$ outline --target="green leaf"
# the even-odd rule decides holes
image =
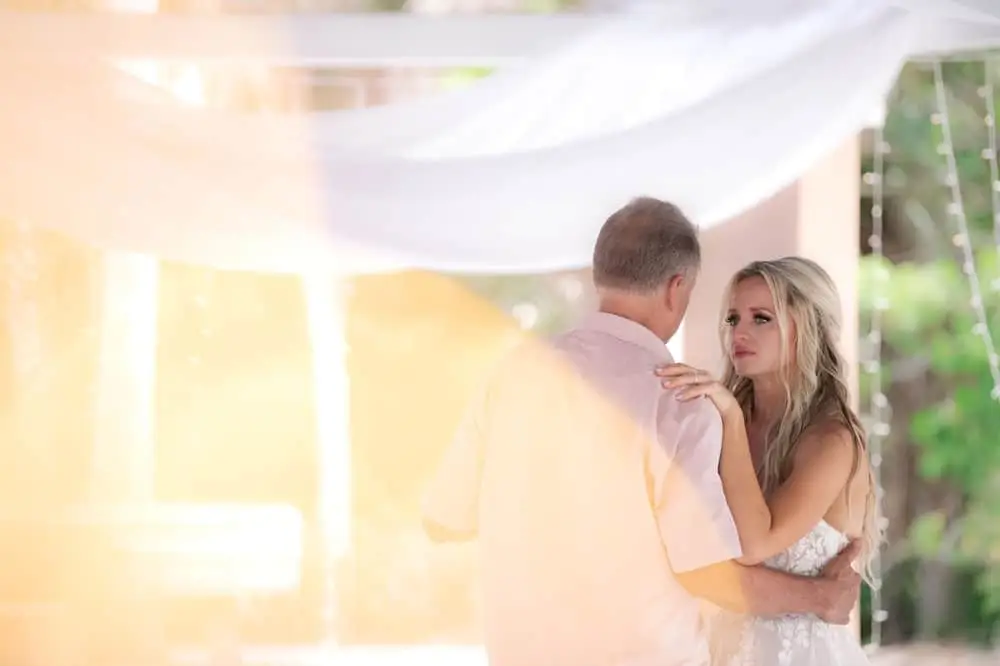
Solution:
[[[912,550],[916,555],[929,558],[935,556],[940,550],[944,533],[947,526],[947,519],[944,513],[939,511],[932,511],[917,517],[910,526],[908,537]]]

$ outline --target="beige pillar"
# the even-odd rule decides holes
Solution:
[[[103,292],[101,302],[101,342],[98,374],[90,500],[99,503],[146,503],[155,500],[155,395],[160,277],[159,262],[155,257],[126,252],[105,252],[103,259]],[[156,13],[160,0],[104,0],[99,5],[104,11],[137,13]],[[152,61],[117,63],[136,77],[146,81],[165,81],[164,70]]]
[[[723,359],[718,335],[722,293],[727,282],[738,269],[751,261],[791,255],[801,255],[817,261],[830,273],[837,285],[843,305],[844,327],[841,345],[852,370],[851,386],[856,388],[856,375],[858,324],[857,278],[859,250],[859,210],[860,152],[857,138],[852,138],[818,163],[793,184],[752,209],[702,233],[703,266],[683,328],[683,349],[685,362],[717,372],[721,369]]]
[[[733,273],[750,261],[799,254],[819,262],[832,276],[840,292],[844,321],[841,344],[851,372],[850,384],[855,409],[857,405],[859,214],[860,204],[860,142],[855,136],[810,169],[799,180],[749,211],[703,233],[703,268],[684,325],[682,342],[685,362],[717,372],[721,370],[723,359],[719,336],[719,325],[722,291]],[[851,626],[859,634],[859,620],[856,612]]]
[[[350,380],[348,364],[347,313],[350,285],[346,279],[333,275],[303,276],[302,283],[305,299],[312,356],[318,456],[318,525],[321,542],[324,642],[328,648],[336,644],[338,617],[337,570],[350,551],[352,543],[352,501],[353,491],[350,410]]]
[[[95,440],[92,464],[90,500],[96,502],[125,503],[144,503],[154,500],[156,451],[154,434],[159,290],[159,261],[153,257],[129,253],[106,252],[103,259],[103,283],[101,309],[101,339],[95,417]]]
[[[44,400],[44,378],[47,373],[42,371],[45,359],[39,298],[39,252],[38,239],[30,226],[22,222],[5,223],[11,232],[0,256],[8,274],[6,288],[3,293],[3,306],[6,312],[9,343],[9,354],[14,390],[12,403],[8,408],[11,418],[9,436],[13,438],[6,463],[16,466],[20,471],[10,479],[14,487],[5,490],[15,503],[24,504],[52,496],[43,488],[48,481],[43,471],[48,467],[46,459],[51,455],[48,438],[41,434],[38,427],[43,424],[46,414],[51,414],[51,405],[47,409]]]

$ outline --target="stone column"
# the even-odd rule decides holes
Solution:
[[[851,372],[852,402],[857,409],[858,323],[858,294],[860,179],[860,141],[853,137],[812,167],[794,183],[752,209],[703,233],[703,268],[681,334],[685,362],[717,372],[721,371],[723,359],[719,336],[722,291],[733,273],[750,261],[796,254],[815,260],[829,272],[838,287],[842,303],[844,323],[841,345]],[[860,636],[859,619],[856,611],[851,625]]]
[[[97,503],[145,503],[154,500],[155,484],[155,386],[157,353],[159,286],[159,261],[154,257],[129,253],[108,251],[102,257],[101,337],[99,363],[96,386],[97,391],[92,468],[89,499]],[[133,13],[156,13],[159,0],[102,0],[98,5],[105,11]],[[161,72],[157,64],[148,61],[128,64],[126,69],[143,80],[159,80]]]
[[[90,499],[99,503],[145,503],[154,500],[155,482],[155,387],[157,352],[159,288],[159,261],[154,257],[126,253],[106,252],[103,259],[103,293],[101,301],[101,336],[95,421],[95,439]]]
[[[8,224],[9,234],[0,253],[8,276],[3,301],[7,319],[13,400],[9,408],[11,442],[6,462],[20,469],[10,480],[14,487],[6,490],[6,497],[21,505],[33,504],[50,495],[43,486],[49,481],[43,473],[52,454],[46,437],[40,436],[38,427],[46,411],[42,402],[45,385],[43,332],[39,302],[39,255],[38,239],[29,225],[19,221]]]
[[[335,644],[338,610],[337,569],[349,553],[352,540],[352,453],[350,429],[350,382],[347,361],[347,301],[350,285],[346,280],[333,275],[303,276],[302,283],[305,297],[309,335],[311,345],[318,456],[318,483],[317,512],[322,569],[324,640],[329,645]]]

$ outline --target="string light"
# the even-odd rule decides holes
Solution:
[[[948,113],[948,107],[941,61],[934,61],[934,77],[937,111],[931,118],[932,123],[941,126],[942,140],[937,151],[945,157],[948,171],[946,182],[950,189],[952,201],[949,207],[949,212],[957,227],[957,232],[953,239],[954,244],[961,250],[963,272],[966,276],[971,294],[970,304],[977,319],[973,332],[980,337],[986,349],[987,359],[993,384],[990,396],[1000,402],[1000,361],[989,326],[978,274],[963,200]],[[989,99],[986,123],[988,127],[994,125],[994,117],[990,111],[993,107],[991,86],[987,75],[987,85],[983,87]],[[995,226],[997,216],[1000,212],[995,192],[999,182],[995,179],[990,181],[994,194],[993,201]],[[996,168],[995,146],[991,145],[991,170]],[[991,141],[995,142],[995,137],[991,132]]]
[[[986,107],[986,114],[984,121],[987,128],[989,146],[984,152],[984,158],[988,161],[990,169],[990,180],[993,220],[994,241],[999,255],[1000,255],[1000,168],[998,170],[996,123],[995,97],[992,79],[992,60],[987,58],[984,62],[984,85],[979,91],[980,96],[984,98]],[[1000,275],[992,281],[991,288],[995,291],[1000,291]]]
[[[871,206],[872,232],[868,239],[868,245],[876,267],[876,295],[871,314],[870,328],[867,336],[868,360],[863,367],[870,376],[870,392],[869,416],[872,422],[868,435],[868,449],[875,487],[877,504],[881,505],[884,493],[881,473],[883,440],[889,433],[889,402],[883,390],[881,354],[882,344],[882,313],[888,309],[889,302],[886,296],[886,287],[889,277],[884,265],[884,193],[885,157],[891,150],[884,136],[884,128],[881,123],[874,128],[873,159],[872,170],[864,175],[864,182],[871,187]],[[882,627],[888,616],[883,606],[881,593],[882,565],[880,552],[875,552],[872,557],[871,568],[874,579],[871,591],[871,617],[869,649],[875,650],[881,645]],[[879,529],[884,531],[888,523],[880,517]]]

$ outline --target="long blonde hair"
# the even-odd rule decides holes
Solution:
[[[818,423],[833,421],[847,427],[855,446],[854,462],[848,485],[862,472],[868,474],[868,490],[864,510],[860,571],[869,585],[877,585],[872,572],[872,561],[882,541],[875,484],[870,463],[866,464],[866,435],[860,419],[850,405],[847,364],[839,348],[842,320],[841,304],[835,284],[824,269],[811,260],[793,256],[775,260],[753,262],[735,274],[728,286],[723,301],[723,321],[728,310],[732,291],[744,280],[755,277],[762,278],[771,292],[781,339],[781,363],[780,378],[786,397],[783,416],[767,431],[758,475],[763,491],[767,497],[788,478],[799,441],[806,428]],[[728,353],[724,353],[726,364],[723,381],[736,397],[748,423],[752,417],[754,394],[752,381],[736,373]],[[729,350],[731,328],[723,325],[721,334],[724,350]],[[796,329],[793,351],[789,349],[788,332],[790,322],[794,322]],[[848,512],[852,508],[848,492]]]

